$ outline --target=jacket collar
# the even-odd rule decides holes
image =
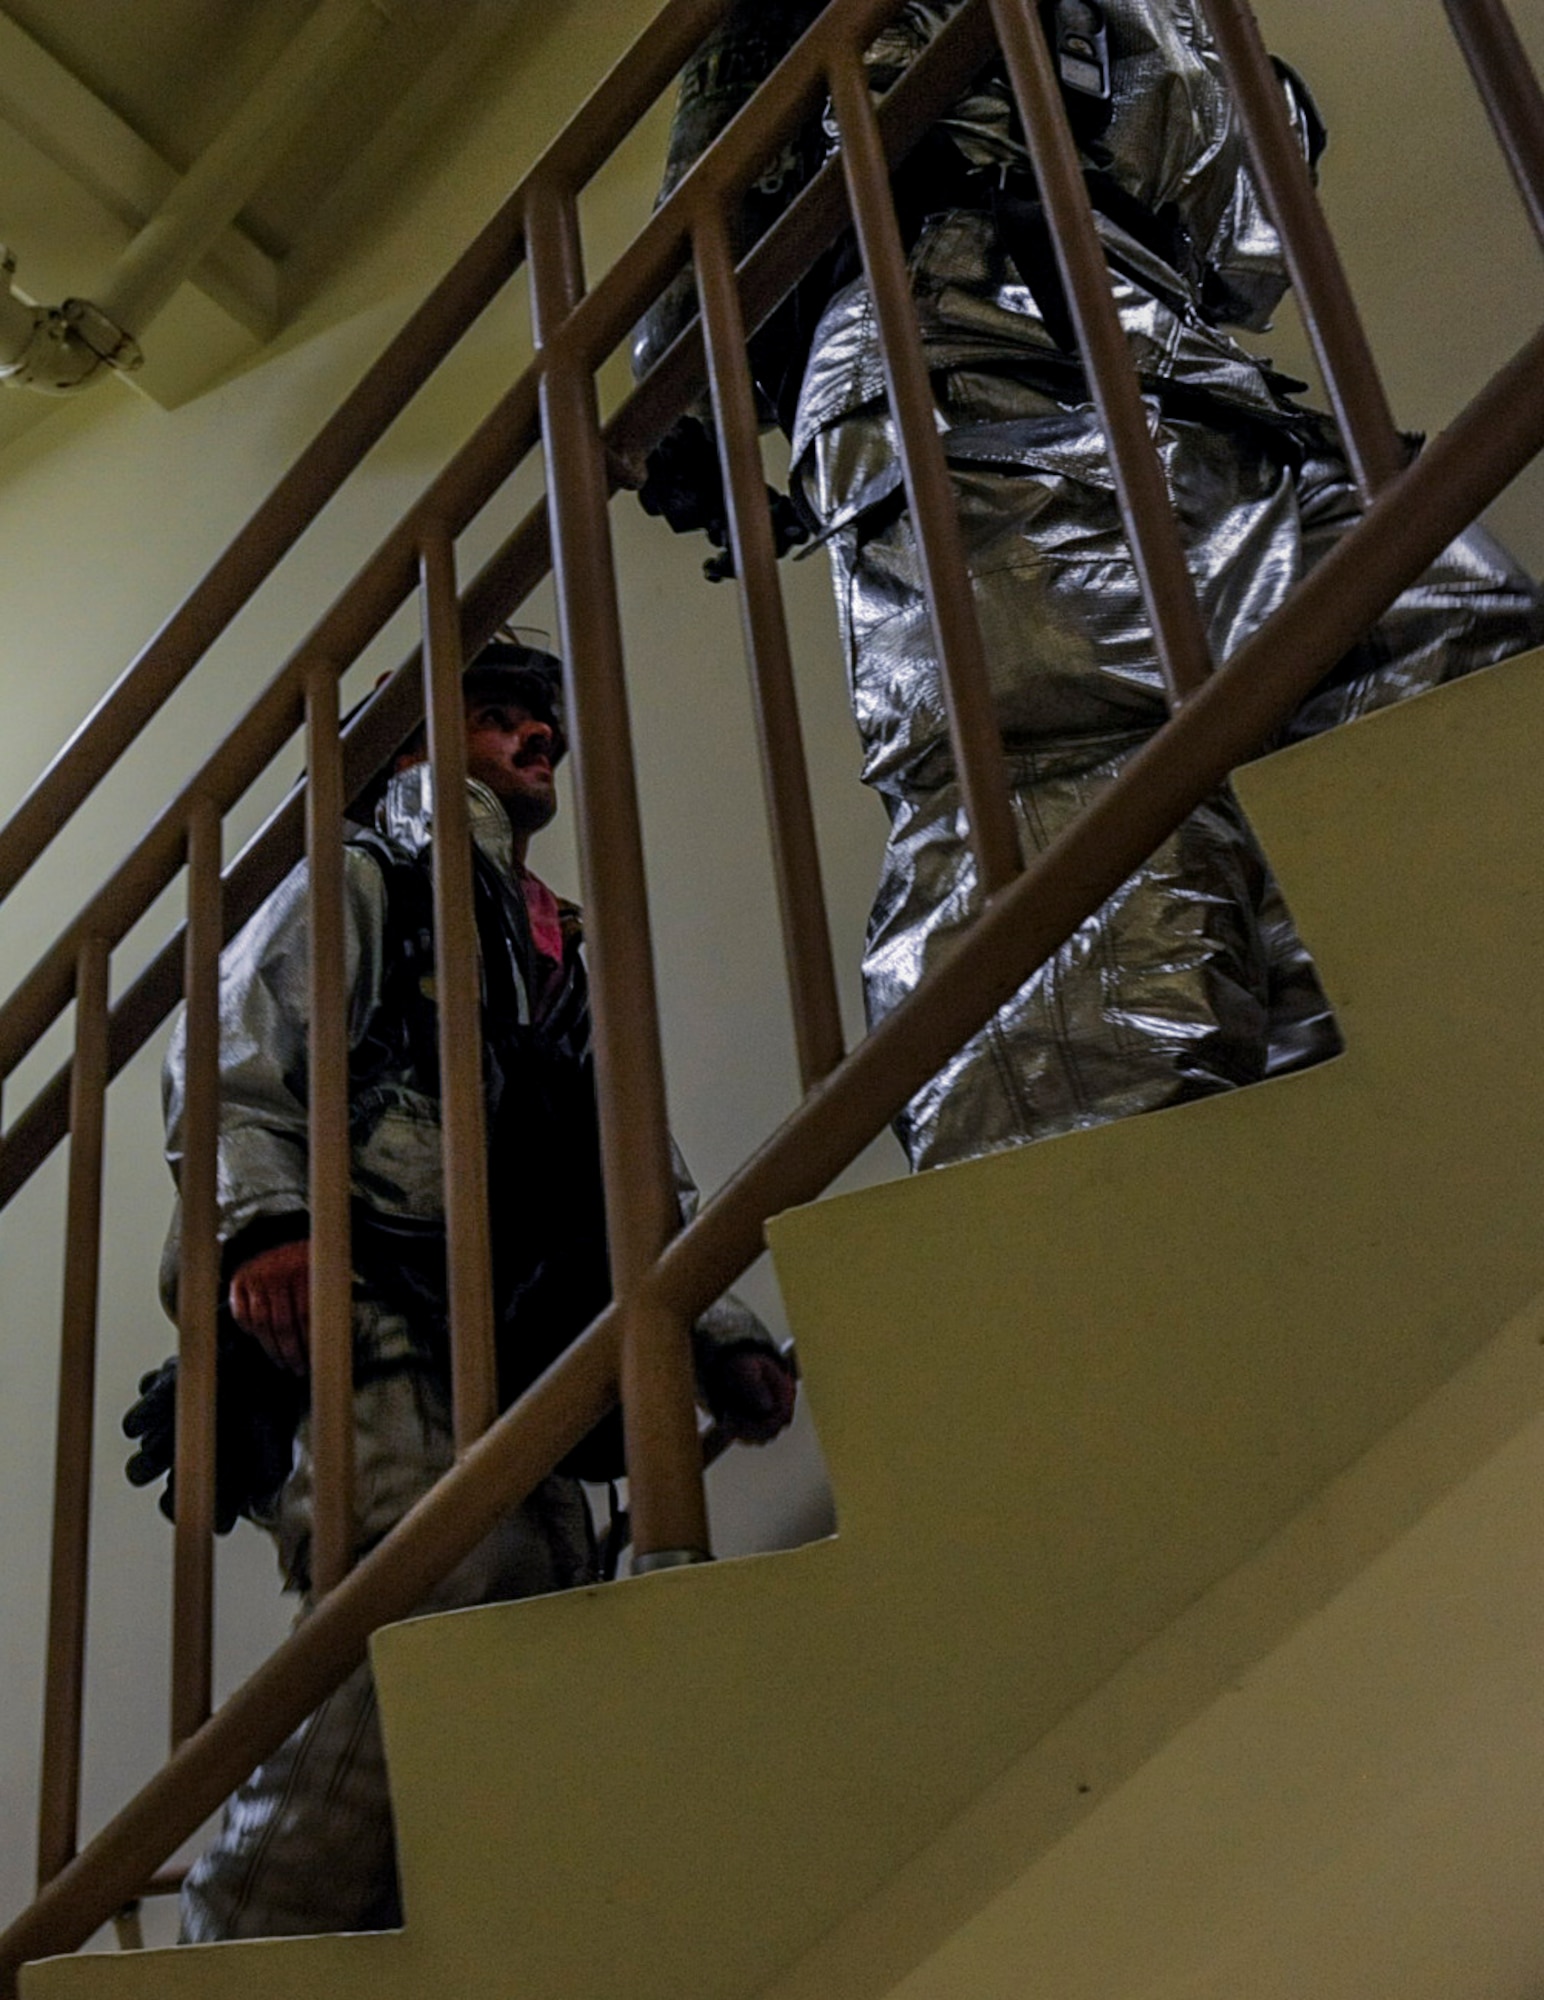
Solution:
[[[433,826],[433,780],[427,760],[407,767],[393,775],[377,813],[377,825],[383,833],[413,854],[421,853],[430,843]],[[509,880],[517,879],[520,872],[515,863],[513,834],[507,814],[497,796],[483,782],[470,777],[466,780],[472,837],[478,848]]]

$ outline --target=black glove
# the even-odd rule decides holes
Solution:
[[[270,1362],[253,1340],[222,1320],[217,1353],[215,1529],[227,1534],[241,1515],[251,1517],[270,1503],[292,1466],[294,1433],[307,1401],[307,1385]],[[175,1480],[177,1359],[173,1356],[140,1378],[138,1398],[122,1419],[124,1434],[138,1442],[124,1469],[131,1484],[142,1487],[165,1475],[166,1486],[157,1504],[168,1519],[175,1520]]]
[[[690,416],[681,418],[646,460],[646,477],[638,496],[647,514],[664,518],[676,533],[703,532],[720,553],[704,562],[704,574],[711,583],[733,578],[735,571],[730,546],[728,513],[715,439],[703,423]],[[809,529],[789,496],[766,487],[775,554],[780,559],[790,548],[809,539]]]
[[[171,1474],[175,1459],[177,1359],[172,1357],[140,1377],[137,1400],[122,1418],[123,1434],[139,1441],[137,1449],[125,1464],[125,1472],[130,1484],[140,1488],[165,1474],[169,1483],[158,1504],[169,1520],[175,1518]]]
[[[792,547],[809,541],[810,530],[791,498],[768,485],[765,489],[771,521],[775,557],[781,559]],[[733,578],[736,574],[732,554],[728,548],[728,530],[725,524],[709,524],[706,530],[710,541],[724,552],[705,561],[702,569],[708,581],[716,582]]]
[[[725,544],[727,513],[716,443],[703,423],[692,416],[682,417],[660,441],[646,460],[644,483],[639,491],[640,502],[649,515],[664,518],[676,533],[707,531],[717,547]]]

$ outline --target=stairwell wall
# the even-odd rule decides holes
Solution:
[[[0,809],[8,809],[216,555],[401,322],[655,9],[632,3],[532,8],[509,34],[502,64],[288,331],[253,364],[177,411],[163,411],[114,382],[57,411],[0,458],[0,678],[10,709],[0,740]],[[711,1187],[792,1107],[797,1090],[734,595],[702,582],[702,555],[621,500],[616,510],[676,1130],[700,1180]],[[239,713],[530,356],[520,286],[496,304],[147,737],[0,913],[0,952],[17,977]],[[170,1536],[150,1497],[124,1485],[118,1420],[139,1376],[172,1346],[154,1291],[171,1190],[160,1160],[159,1039],[114,1089],[109,1115],[108,1226],[104,1259],[85,1819],[88,1832],[155,1768],[165,1750]],[[0,1487],[9,1528],[0,1555],[0,1814],[0,1903],[12,1913],[29,1898],[45,1620],[63,1151],[0,1221],[0,1310],[7,1390],[0,1422]],[[789,577],[828,845],[847,865],[832,897],[839,963],[854,969],[883,826],[859,786],[824,572],[811,563]],[[767,1454],[738,1454],[715,1475],[716,1534],[726,1548],[773,1545],[823,1531],[829,1518],[817,1446],[806,1423]],[[220,1548],[218,1686],[231,1686],[288,1628],[266,1542],[245,1525]],[[587,252],[598,270],[648,215],[664,136],[658,120],[586,203]],[[524,511],[539,488],[527,476],[461,544],[464,582]],[[416,609],[409,607],[349,678],[347,700],[416,643]],[[532,856],[561,893],[580,889],[571,822],[565,814]],[[228,852],[252,831],[299,770],[295,752],[229,823]],[[169,898],[124,950],[115,991],[178,914]],[[10,1115],[67,1051],[57,1036],[4,1094]],[[553,630],[552,594],[544,590],[523,617]],[[751,1283],[759,1306],[776,1317],[769,1283]],[[627,370],[613,365],[604,393],[619,394]],[[849,979],[850,1031],[860,1024],[855,982]]]
[[[498,60],[337,270],[306,274],[306,306],[255,362],[180,409],[166,412],[114,383],[59,409],[0,458],[0,685],[8,699],[0,746],[0,805],[12,803],[224,544],[421,295],[654,9],[647,0],[571,0],[518,14]],[[700,581],[700,554],[622,500],[613,511],[628,623],[674,1120],[699,1176],[711,1186],[793,1102],[795,1084],[752,754],[735,600]],[[1544,312],[1544,274],[1435,2],[1384,0],[1350,11],[1330,0],[1261,0],[1267,35],[1312,77],[1334,132],[1324,185],[1402,422],[1435,428]],[[228,724],[521,364],[530,347],[523,309],[501,303],[372,456],[353,490],[215,651],[206,670],[0,914],[0,953],[17,974],[185,774],[189,754]],[[111,1218],[104,1270],[96,1603],[88,1722],[88,1824],[109,1811],[158,1760],[165,1729],[164,1637],[170,1540],[147,1498],[122,1486],[116,1421],[138,1374],[168,1350],[153,1277],[165,1212],[153,1051],[117,1089],[109,1121]],[[14,1910],[28,1895],[40,1680],[58,1286],[59,1159],[0,1220],[0,1311],[7,1391],[0,1413],[0,1487],[9,1531],[0,1555],[0,1809],[11,1832],[0,1858],[0,1898]],[[786,568],[850,1028],[859,1026],[852,974],[882,833],[879,813],[861,792],[827,591],[819,562]],[[722,1494],[720,1532],[730,1548],[794,1538],[825,1520],[817,1455],[806,1430],[762,1460],[738,1455],[740,1491]],[[265,1546],[245,1531],[221,1551],[224,1686],[283,1626]],[[663,143],[662,117],[643,129],[587,205],[587,245],[596,267],[648,210]],[[1544,561],[1537,477],[1518,486],[1497,511],[1523,555]],[[411,610],[355,672],[345,693],[360,691],[413,642]],[[570,833],[562,824],[543,840],[536,859],[561,890],[578,888]],[[467,537],[466,575],[520,511],[499,501],[494,526]],[[293,758],[232,825],[248,832],[295,774]],[[1544,56],[1544,0],[1517,0],[1517,20],[1536,55]],[[1308,369],[1291,323],[1272,344],[1285,366]],[[899,1156],[881,1144],[862,1173],[898,1171]],[[552,626],[547,594],[525,616]]]

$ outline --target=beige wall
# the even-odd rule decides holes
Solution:
[[[216,553],[400,319],[538,150],[557,120],[651,8],[572,3],[528,9],[456,130],[388,200],[367,243],[262,359],[181,410],[163,411],[112,385],[60,409],[0,458],[0,685],[8,699],[0,747],[0,799],[13,801]],[[616,508],[675,1124],[705,1183],[718,1180],[792,1103],[794,1088],[733,598],[700,582],[700,549],[676,541],[625,501]],[[1403,422],[1433,428],[1523,336],[1544,305],[1538,262],[1468,102],[1436,6],[1273,0],[1261,10],[1276,41],[1313,76],[1337,133],[1324,175]],[[237,711],[518,365],[526,344],[520,312],[498,307],[378,452],[312,552],[301,552],[217,650],[198,690],[189,692],[0,916],[0,950],[19,971],[113,853],[170,795],[194,750]],[[93,1634],[90,1814],[105,1808],[159,1755],[167,1534],[148,1501],[121,1486],[116,1420],[137,1372],[166,1351],[152,1273],[165,1210],[153,1060],[119,1087],[110,1122],[112,1221],[104,1277],[99,1564],[103,1587]],[[6,1345],[0,1467],[8,1531],[0,1558],[3,1812],[17,1829],[31,1816],[57,1291],[58,1164],[0,1220],[0,1323]],[[827,593],[818,561],[787,568],[827,854],[836,946],[855,1028],[854,962],[882,831],[878,811],[860,792]],[[819,1481],[812,1446],[801,1438],[777,1461],[751,1465],[745,1495],[725,1503],[731,1546],[789,1531]],[[280,1622],[263,1549],[248,1535],[225,1549],[226,1678]],[[586,226],[593,265],[648,208],[659,151],[657,120],[591,203]],[[0,1901],[12,1908],[25,1893],[30,1838],[12,1838],[0,1862]],[[1534,483],[1503,510],[1517,539],[1544,560]],[[577,886],[571,843],[556,829],[538,857],[563,889]],[[356,673],[360,687],[409,643],[410,616]],[[493,523],[466,538],[467,569],[516,516],[496,503]],[[1544,50],[1544,0],[1518,9],[1534,45]],[[882,1145],[871,1170],[894,1171],[898,1156]]]
[[[1268,40],[1307,74],[1328,120],[1332,139],[1321,170],[1321,187],[1401,426],[1430,433],[1439,430],[1544,317],[1544,267],[1437,0],[1364,0],[1352,8],[1330,0],[1254,0]],[[1536,466],[1496,508],[1496,524],[1533,566],[1544,566],[1544,530],[1540,524],[1544,477]],[[1539,0],[1512,0],[1510,10],[1536,64],[1544,60],[1544,7]],[[1274,343],[1283,365],[1309,373],[1306,351],[1295,333]]]
[[[533,158],[554,125],[651,8],[536,8],[461,131],[388,211],[370,244],[271,353],[213,392],[168,413],[112,385],[51,415],[0,459],[0,564],[6,608],[0,664],[9,717],[0,737],[0,798],[13,802],[219,550],[406,313]],[[676,1129],[704,1181],[717,1181],[795,1101],[794,1060],[778,1000],[781,974],[733,596],[702,583],[701,555],[625,504],[616,517],[634,647],[635,698]],[[18,971],[42,950],[57,920],[184,779],[192,753],[236,714],[516,371],[527,346],[521,311],[498,307],[371,460],[357,491],[337,506],[319,552],[300,552],[211,658],[203,685],[190,691],[0,915],[0,950]],[[160,1162],[156,1049],[116,1089],[110,1121],[110,1228],[104,1276],[88,1818],[100,1817],[163,1754],[168,1532],[149,1499],[123,1485],[118,1419],[136,1380],[170,1345],[153,1286],[170,1189]],[[13,1834],[0,1849],[0,1906],[11,1912],[28,1894],[45,1588],[62,1158],[0,1220],[0,1318],[6,1349],[0,1461],[8,1529],[0,1555],[0,1693],[7,1724],[0,1752],[0,1800]],[[822,567],[811,563],[790,577],[813,692],[809,724],[828,799],[824,817],[834,855],[849,864],[834,903],[840,961],[853,967],[881,832],[876,808],[859,791]],[[729,1547],[799,1534],[824,1523],[817,1452],[801,1434],[730,1482],[719,1511]],[[285,1626],[266,1546],[245,1528],[222,1547],[223,1682]],[[586,232],[598,259],[647,213],[659,145],[652,134],[617,187],[597,190]],[[570,828],[560,823],[534,857],[562,890],[579,887]],[[468,575],[519,514],[499,503],[461,550]],[[359,690],[412,643],[411,612],[353,676]],[[265,810],[294,773],[294,759],[261,793]],[[256,808],[235,815],[232,844],[261,818]],[[551,628],[555,615],[546,596],[526,615]]]

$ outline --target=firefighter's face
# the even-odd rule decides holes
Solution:
[[[467,773],[487,785],[501,800],[517,833],[531,833],[548,824],[558,809],[554,781],[554,731],[549,724],[534,717],[519,703],[507,700],[474,701],[467,709]]]

